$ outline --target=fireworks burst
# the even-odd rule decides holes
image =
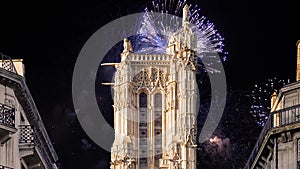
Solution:
[[[138,35],[133,40],[134,51],[137,53],[151,53],[164,54],[170,37],[181,29],[181,23],[180,18],[182,14],[182,8],[187,4],[186,1],[166,0],[160,0],[158,1],[152,1],[151,5],[145,8],[144,13],[137,28]],[[191,4],[189,7],[189,16],[190,26],[194,34],[196,41],[196,46],[194,50],[203,63],[210,67],[205,68],[212,72],[217,72],[219,71],[213,68],[213,63],[220,60],[219,59],[220,56],[222,61],[226,61],[226,56],[228,53],[223,50],[224,45],[222,36],[218,32],[215,28],[214,24],[209,21],[203,16],[201,16],[199,6]],[[155,13],[170,14],[174,16],[167,19],[166,15],[155,15]]]
[[[289,79],[287,80],[283,80],[277,79],[276,77],[272,79],[269,79],[265,82],[261,84],[255,84],[253,88],[250,95],[252,101],[251,110],[250,112],[257,120],[258,125],[263,126],[267,119],[271,108],[270,105],[271,105],[270,98],[272,94],[274,91],[278,94],[279,89],[283,87],[285,85],[289,83]]]

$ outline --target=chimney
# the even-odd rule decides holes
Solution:
[[[297,47],[297,61],[296,76],[296,81],[299,81],[300,79],[300,40],[298,40],[296,45]]]

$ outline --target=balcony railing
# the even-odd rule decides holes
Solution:
[[[151,61],[155,60],[160,61],[170,60],[171,59],[171,55],[161,54],[147,55],[139,54],[135,54],[131,56],[131,60],[134,61]]]
[[[260,134],[253,150],[244,168],[245,169],[250,169],[261,146],[264,140],[265,136],[271,129],[275,129],[281,127],[282,127],[296,123],[300,122],[300,105],[295,105],[297,106],[294,106],[286,108],[273,112],[271,112],[266,123],[265,124]]]
[[[16,69],[13,63],[11,58],[8,56],[1,53],[0,54],[1,58],[0,63],[0,68],[2,68],[8,71],[15,73],[17,73]]]
[[[21,125],[19,126],[20,130],[20,138],[19,143],[21,144],[19,145],[24,144],[32,145],[37,148],[37,152],[38,150],[40,155],[41,153],[42,158],[47,166],[46,168],[53,168],[50,158],[50,154],[47,152],[47,148],[44,142],[43,141],[42,134],[36,130],[35,130],[34,126],[28,125]]]
[[[15,128],[15,109],[11,107],[0,103],[0,124],[8,127]]]
[[[13,168],[5,166],[0,165],[0,169],[13,169]]]
[[[20,136],[19,143],[22,144],[34,144],[34,136],[33,127],[30,125],[21,125],[19,126],[20,132]]]

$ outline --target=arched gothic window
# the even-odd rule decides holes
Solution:
[[[140,164],[140,168],[144,168],[147,167],[147,94],[143,93],[142,92],[139,96],[139,148]]]
[[[154,124],[155,146],[155,157],[154,155],[155,161],[155,166],[159,167],[159,159],[162,158],[162,95],[159,93],[158,93],[154,95],[154,115]]]

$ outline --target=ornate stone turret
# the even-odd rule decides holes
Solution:
[[[196,61],[194,49],[195,49],[196,45],[195,37],[190,27],[189,17],[188,14],[189,10],[189,6],[185,5],[183,9],[183,16],[182,25],[183,27],[176,33],[169,38],[169,42],[166,51],[167,54],[174,55],[179,59],[183,60],[184,64],[184,65],[188,65],[190,66],[191,70],[195,71],[196,69]]]

